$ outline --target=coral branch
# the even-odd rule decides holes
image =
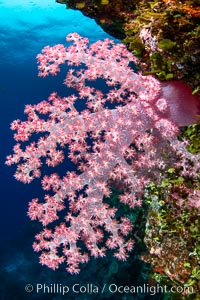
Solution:
[[[89,46],[88,40],[75,33],[68,35],[67,39],[71,44],[67,48],[62,45],[48,46],[37,56],[40,76],[55,75],[59,72],[59,66],[64,63],[70,66],[63,84],[75,90],[71,96],[61,98],[56,93],[52,93],[47,100],[35,105],[27,105],[25,109],[27,116],[27,121],[16,120],[11,124],[11,129],[16,131],[14,137],[17,143],[14,148],[14,154],[7,157],[7,165],[18,164],[15,178],[25,183],[29,183],[35,178],[42,176],[42,188],[50,193],[45,195],[43,202],[38,199],[34,199],[30,202],[28,214],[31,219],[40,221],[44,227],[43,231],[36,236],[36,241],[33,246],[35,251],[41,252],[40,263],[54,269],[58,268],[60,264],[66,261],[68,271],[72,274],[80,272],[79,264],[88,261],[89,255],[96,257],[105,255],[107,248],[112,249],[116,257],[122,260],[126,259],[133,246],[133,241],[127,237],[133,226],[128,218],[116,219],[115,214],[116,210],[103,201],[105,197],[110,197],[110,182],[120,182],[126,187],[126,191],[120,196],[120,201],[132,207],[141,205],[145,187],[152,179],[160,181],[164,169],[172,164],[178,167],[178,157],[182,157],[182,165],[187,165],[187,172],[195,176],[199,169],[198,156],[188,154],[185,144],[176,140],[178,127],[170,118],[168,101],[164,98],[160,84],[155,78],[134,73],[129,64],[138,60],[120,44],[114,44],[111,40],[99,41]],[[62,178],[56,173],[49,175],[43,174],[41,168],[44,163],[51,168],[65,162],[67,172],[67,163],[68,159],[76,165],[76,171],[69,171]],[[94,86],[97,79],[103,80],[107,86],[105,94]],[[62,219],[60,212],[64,210],[69,206],[69,210]],[[20,142],[27,143],[31,137],[32,143],[22,148]],[[36,132],[40,139],[35,138]]]

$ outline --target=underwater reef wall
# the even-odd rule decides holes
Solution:
[[[88,0],[84,1],[76,0],[56,0],[60,3],[66,4],[68,8],[79,10],[85,15],[93,19],[109,34],[123,41],[134,54],[140,58],[140,68],[144,74],[150,74],[154,75],[161,80],[181,80],[191,85],[193,89],[193,93],[199,93],[200,89],[200,0],[193,1],[161,0],[150,1],[138,0],[133,1],[131,0],[96,0],[92,1]]]

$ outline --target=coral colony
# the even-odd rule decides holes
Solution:
[[[180,141],[176,138],[179,131],[177,125],[170,118],[170,108],[162,93],[162,89],[158,80],[151,76],[143,76],[139,73],[135,73],[129,63],[137,64],[137,59],[121,44],[115,44],[110,40],[98,41],[90,45],[87,39],[73,33],[67,36],[67,41],[71,43],[67,48],[60,44],[52,47],[47,45],[37,57],[39,66],[39,76],[56,75],[60,70],[58,65],[67,64],[69,68],[64,83],[68,87],[75,90],[72,95],[62,98],[54,91],[47,100],[35,105],[27,105],[24,110],[27,115],[27,121],[15,120],[11,125],[11,129],[16,131],[14,138],[18,142],[14,147],[14,154],[7,157],[6,165],[18,164],[15,179],[28,184],[35,178],[43,177],[41,181],[43,190],[48,191],[43,200],[33,199],[29,205],[28,215],[31,220],[37,220],[42,223],[44,229],[37,235],[33,247],[36,252],[41,252],[40,263],[56,270],[62,262],[66,262],[68,272],[74,274],[80,272],[80,264],[89,261],[89,256],[98,257],[106,256],[106,249],[112,249],[114,256],[121,260],[125,260],[133,247],[134,241],[128,237],[132,227],[130,220],[126,216],[119,219],[115,218],[116,209],[103,200],[111,194],[111,183],[119,182],[126,187],[118,200],[130,207],[141,206],[145,187],[153,180],[157,182],[162,179],[165,170],[171,166],[178,169],[182,175],[196,178],[200,167],[199,156],[187,152],[187,140]],[[48,175],[43,175],[40,169],[45,164],[51,168],[62,163],[66,165],[66,175],[62,177],[55,173]],[[107,85],[106,93],[97,88],[96,79],[104,81],[104,91]],[[77,166],[75,171],[67,171],[67,164],[69,160]],[[198,204],[191,197],[191,203]],[[78,110],[78,104],[83,108]],[[22,149],[20,142],[25,145]],[[36,133],[39,138],[36,142]],[[31,137],[31,142],[27,143]]]

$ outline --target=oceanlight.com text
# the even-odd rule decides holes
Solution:
[[[108,284],[99,285],[91,283],[82,284],[76,283],[72,285],[66,284],[57,283],[47,284],[43,283],[39,283],[35,285],[29,284],[25,285],[25,290],[27,293],[48,294],[58,294],[63,296],[69,294],[89,294],[87,295],[96,294],[101,294],[105,293],[116,294],[147,294],[152,295],[163,293],[173,293],[173,294],[177,293],[186,295],[195,293],[192,286],[188,287],[176,286],[168,287],[165,285],[161,286],[157,284],[153,286],[148,284],[144,284],[139,286],[129,285],[131,286],[125,285],[118,285],[114,283]]]

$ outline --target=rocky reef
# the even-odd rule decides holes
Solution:
[[[145,1],[147,0],[92,0],[81,1],[79,0],[57,0],[57,2],[65,4],[70,8],[79,10],[85,15],[92,18],[107,32],[111,35],[123,41],[133,53],[140,58],[140,68],[144,74],[152,74],[161,80],[181,80],[186,82],[191,85],[193,89],[193,93],[199,93],[200,89],[200,0],[195,0],[191,1],[163,0]]]

